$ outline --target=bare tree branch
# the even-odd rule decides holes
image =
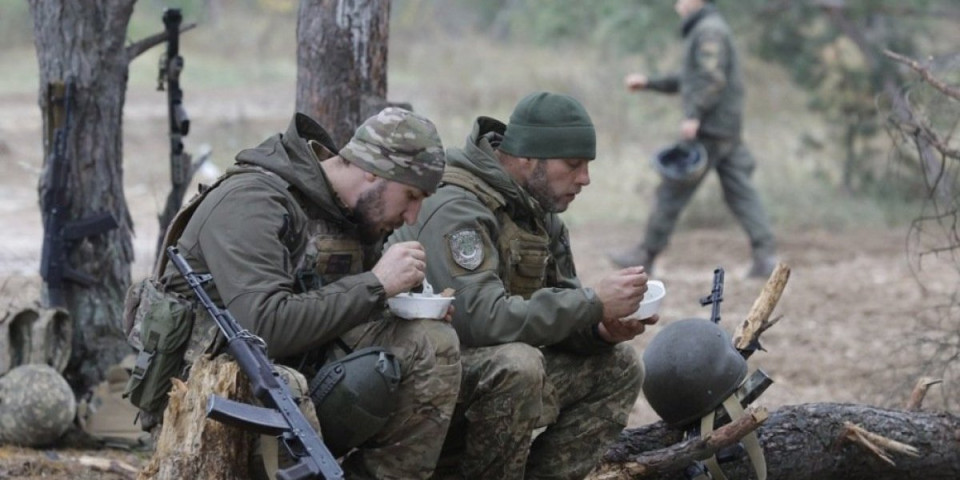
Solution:
[[[127,46],[126,49],[128,63],[150,48],[167,40],[167,35],[165,31],[149,36]],[[190,23],[182,26],[180,30],[181,34],[196,27],[197,23]]]
[[[942,93],[954,99],[960,100],[960,89],[948,85],[930,73],[929,69],[913,59],[884,48],[883,54],[889,58],[908,66],[915,71],[928,83]]]

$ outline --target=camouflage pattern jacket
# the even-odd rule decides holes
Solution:
[[[354,239],[357,226],[336,196],[320,166],[320,161],[333,155],[335,148],[323,128],[304,114],[296,114],[285,133],[272,136],[255,148],[241,151],[226,178],[203,198],[178,241],[179,250],[198,273],[210,272],[216,286],[207,288],[213,300],[229,309],[240,324],[265,340],[271,357],[288,357],[311,351],[384,311],[385,294],[381,282],[368,270],[378,258],[374,247],[364,248]],[[336,267],[333,276],[319,270],[317,235],[326,233],[344,251],[323,257]],[[183,293],[190,289],[169,264],[163,279],[174,290]]]
[[[598,338],[592,328],[602,319],[602,306],[592,289],[582,287],[576,275],[566,227],[557,215],[546,213],[501,167],[494,153],[505,129],[505,124],[491,118],[479,117],[463,149],[448,149],[444,180],[436,193],[425,200],[416,224],[402,227],[390,237],[389,242],[419,240],[427,252],[427,277],[435,289],[454,288],[456,292],[454,324],[462,344],[467,347],[479,347],[520,341],[536,346],[553,346],[580,353],[605,351],[612,346]],[[471,189],[461,186],[466,177],[477,182]],[[451,176],[455,171],[460,178],[454,182]],[[505,239],[509,229],[514,231],[510,239]],[[539,238],[543,239],[539,250],[536,245]],[[524,264],[526,258],[533,258],[532,263]]]
[[[684,118],[700,120],[700,133],[716,137],[740,139],[742,127],[743,104],[745,94],[738,58],[730,28],[714,6],[709,4],[683,21],[684,53],[682,67],[679,73],[649,79],[647,88],[666,93],[680,93],[682,97]]]

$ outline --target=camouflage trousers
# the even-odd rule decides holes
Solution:
[[[458,403],[435,478],[495,479],[577,479],[585,477],[594,467],[602,454],[623,429],[641,388],[643,373],[642,363],[633,347],[622,343],[602,354],[586,356],[570,354],[547,348],[543,350],[520,342],[494,346],[462,350],[463,375]],[[539,427],[547,428],[534,439],[532,433]]]
[[[348,454],[342,463],[347,478],[406,479],[427,479],[433,472],[455,407],[461,375],[459,340],[453,328],[448,324],[434,320],[407,320],[392,318],[360,325],[340,337],[352,348],[357,349],[370,346],[385,346],[395,355],[401,366],[400,403],[396,412],[383,429],[359,448]]]
[[[751,153],[739,139],[724,139],[709,137],[697,138],[706,148],[711,167],[718,173],[725,201],[749,237],[752,250],[757,255],[773,255],[775,250],[775,242],[768,218],[757,191],[750,180],[756,164]],[[678,182],[662,181],[656,191],[656,205],[649,218],[642,247],[653,253],[661,252],[667,245],[680,215],[705,177],[692,184],[683,184]]]

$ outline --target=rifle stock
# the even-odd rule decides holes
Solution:
[[[295,465],[277,472],[277,479],[298,480],[312,478],[343,479],[343,472],[335,458],[299,409],[290,392],[289,388],[270,364],[263,340],[242,328],[229,311],[218,309],[202,285],[213,278],[210,274],[196,274],[175,247],[171,245],[166,251],[168,256],[217,325],[227,341],[228,350],[251,382],[253,395],[273,412],[266,415],[259,407],[243,408],[236,406],[241,404],[213,396],[208,400],[207,413],[210,418],[261,433],[278,435],[289,452],[297,461]]]

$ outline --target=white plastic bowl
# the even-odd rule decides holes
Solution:
[[[649,318],[658,313],[663,299],[666,293],[665,287],[662,281],[654,280],[647,281],[647,290],[639,306],[638,310],[628,317],[632,319],[644,319]]]
[[[450,305],[453,301],[455,297],[445,297],[437,295],[427,295],[415,293],[402,293],[386,300],[388,307],[393,314],[398,317],[408,319],[416,319],[420,318],[437,319],[443,318],[446,314]]]

